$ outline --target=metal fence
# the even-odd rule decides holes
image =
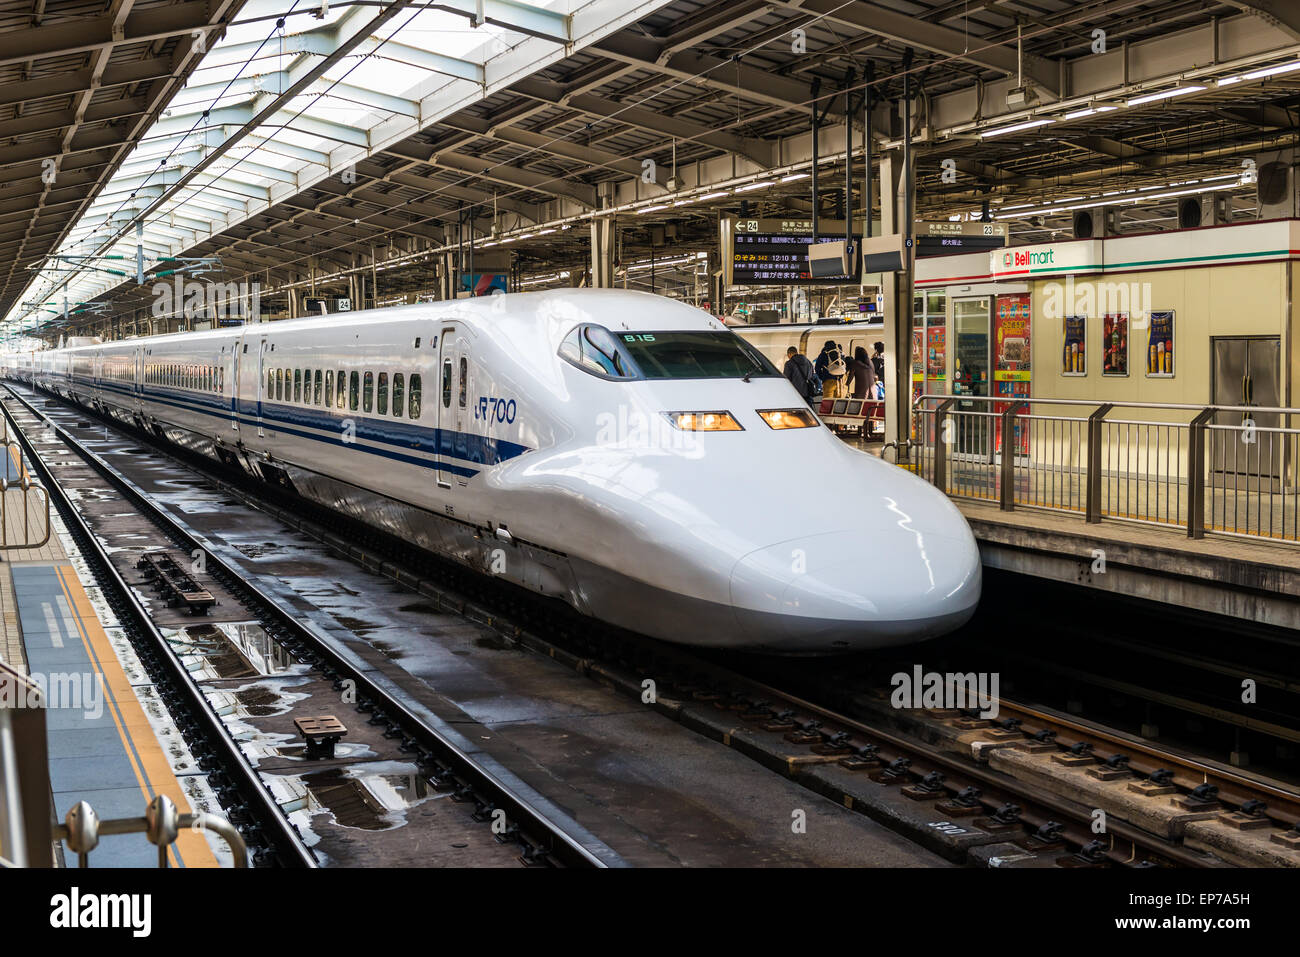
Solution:
[[[1300,409],[1115,402],[1058,399],[923,395],[913,404],[912,468],[951,496],[996,501],[1004,511],[1024,507],[1076,512],[1092,523],[1113,519],[1187,529],[1188,536],[1199,539],[1206,532],[1300,542],[1300,427]]]

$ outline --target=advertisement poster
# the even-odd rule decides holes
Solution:
[[[914,404],[924,392],[924,329],[918,327],[913,329],[911,363],[912,398]]]
[[[1173,377],[1175,372],[1174,361],[1174,313],[1170,311],[1151,313],[1149,323],[1147,357],[1147,377]]]
[[[1015,399],[1025,399],[1031,396],[1030,295],[1000,295],[995,301],[994,324],[994,365],[993,374],[994,396]],[[1029,450],[1029,435],[1026,421],[1017,420],[1012,447],[1016,454],[1027,455]],[[995,447],[1002,450],[1001,419],[995,421]],[[994,403],[994,411],[999,413],[1008,409],[1009,403]]]
[[[1062,374],[1066,376],[1086,376],[1086,356],[1085,352],[1086,332],[1086,316],[1066,316],[1063,320],[1064,337],[1063,335]]]
[[[926,366],[925,371],[929,391],[936,393],[944,392],[943,384],[946,380],[946,321],[944,316],[933,316],[927,320]]]
[[[1103,359],[1102,374],[1108,376],[1127,376],[1129,372],[1129,347],[1128,343],[1129,317],[1127,313],[1107,314],[1103,319],[1102,341]]]

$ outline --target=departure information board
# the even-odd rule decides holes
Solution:
[[[809,271],[808,251],[812,238],[812,220],[735,219],[722,221],[723,252],[727,283],[737,285],[781,285],[810,284],[843,285],[858,282],[858,276],[840,275],[812,278]],[[824,221],[819,228],[819,242],[834,242],[844,240],[844,222]]]

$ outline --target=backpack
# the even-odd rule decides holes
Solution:
[[[841,377],[847,373],[847,365],[841,354],[838,350],[830,350],[826,355],[828,373],[833,377]]]

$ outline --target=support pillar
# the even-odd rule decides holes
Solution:
[[[905,258],[904,271],[883,275],[885,306],[884,338],[885,348],[885,442],[898,442],[900,461],[904,456],[904,448],[910,436],[911,392],[911,350],[914,298],[913,275],[910,255]],[[889,235],[901,232],[906,208],[905,184],[912,178],[904,176],[903,157],[898,149],[883,154],[880,164],[879,194],[881,198],[882,234]]]

